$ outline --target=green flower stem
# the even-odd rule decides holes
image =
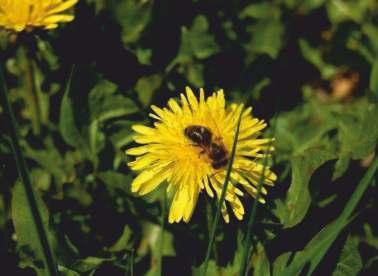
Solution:
[[[225,180],[223,185],[222,190],[217,207],[217,208],[211,230],[210,237],[207,249],[205,258],[204,265],[201,275],[204,276],[207,274],[208,265],[215,238],[215,234],[216,230],[219,220],[222,206],[224,202],[232,168],[233,163],[236,151],[237,142],[239,133],[240,125],[243,112],[243,109],[242,109],[239,116],[233,142],[232,149],[230,157],[228,164]]]
[[[241,263],[241,267],[239,275],[244,276],[248,274],[248,269],[249,261],[251,256],[252,248],[251,244],[252,242],[251,235],[252,237],[252,228],[253,228],[257,211],[258,201],[260,197],[261,192],[265,178],[265,174],[268,160],[267,151],[264,155],[263,164],[263,170],[258,182],[256,198],[249,216],[248,221],[247,228],[247,232],[245,238],[245,245],[243,249]],[[277,127],[277,123],[278,113],[276,113],[273,118],[274,122],[273,137]],[[272,139],[268,146],[268,148],[272,146],[273,141]],[[276,106],[276,110],[278,110],[278,100],[275,104]]]
[[[49,244],[46,232],[43,226],[42,220],[33,191],[28,170],[25,159],[19,144],[18,131],[16,120],[12,109],[8,99],[6,86],[1,65],[0,66],[0,100],[4,108],[4,114],[9,125],[9,136],[10,134],[12,148],[14,155],[19,175],[26,193],[29,206],[33,215],[33,219],[35,223],[39,239],[47,264],[47,268],[49,275],[54,276],[58,276],[57,272],[56,265],[53,258],[53,254]]]
[[[207,225],[207,229],[208,233],[211,233],[213,217],[213,209],[210,201],[206,197],[206,209]],[[214,244],[212,249],[212,253],[214,257],[214,258],[217,262],[218,257],[217,254],[217,249],[216,244]],[[209,235],[207,237],[210,241],[210,235]]]
[[[253,228],[257,210],[258,203],[265,178],[265,173],[267,165],[267,157],[265,153],[263,165],[263,170],[258,182],[257,192],[255,200],[251,211],[248,220],[247,228],[247,232],[245,238],[245,245],[243,248],[241,267],[239,275],[242,276],[246,276],[248,272],[248,267],[252,249],[251,242],[252,244],[251,234],[252,236],[252,228]]]
[[[34,57],[33,53],[25,45],[26,57],[26,81],[28,89],[26,92],[26,97],[29,110],[31,114],[33,132],[36,136],[40,134],[41,124],[41,110],[39,102],[38,93],[36,86],[33,57]]]
[[[158,256],[158,271],[157,275],[162,275],[162,263],[164,244],[164,236],[165,224],[167,212],[167,196],[165,190],[163,193],[162,206],[162,210],[161,227],[161,231],[159,247]]]

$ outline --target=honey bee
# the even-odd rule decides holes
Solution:
[[[216,139],[213,140],[213,135],[210,129],[207,127],[199,125],[190,125],[184,129],[185,136],[195,143],[195,145],[202,149],[202,153],[206,153],[212,161],[211,165],[215,169],[219,169],[227,164],[228,160],[227,151],[224,146],[223,143],[219,142],[217,143]]]

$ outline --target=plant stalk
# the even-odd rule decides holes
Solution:
[[[204,265],[201,275],[204,276],[207,274],[208,265],[210,258],[211,253],[215,239],[215,234],[216,230],[219,220],[222,206],[225,200],[227,188],[229,183],[230,176],[235,155],[240,126],[242,116],[243,112],[243,109],[241,109],[236,128],[230,158],[228,164],[225,180],[223,185],[222,190],[217,207],[217,208],[213,222],[208,245],[205,258]]]
[[[47,269],[50,276],[57,276],[57,270],[52,251],[48,241],[46,230],[43,226],[42,220],[34,194],[25,158],[21,149],[19,142],[18,127],[12,108],[8,99],[7,90],[1,64],[0,66],[0,101],[4,108],[4,113],[7,123],[9,123],[9,136],[10,134],[12,148],[18,171],[20,177],[22,181],[23,187],[25,190],[28,202],[32,213],[40,243],[47,263]]]

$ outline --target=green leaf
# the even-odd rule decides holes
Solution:
[[[20,242],[18,245],[22,244],[27,251],[33,255],[29,258],[33,263],[28,265],[36,268],[36,270],[41,270],[40,275],[48,275],[53,276],[57,275],[56,264],[53,251],[49,242],[49,236],[45,227],[48,215],[46,215],[41,202],[35,194],[31,183],[28,169],[24,155],[19,143],[19,130],[12,107],[8,99],[8,93],[3,74],[2,68],[0,65],[0,101],[4,108],[4,113],[6,120],[10,123],[8,125],[12,148],[18,172],[21,182],[16,183],[12,196],[11,209],[12,207],[12,218],[15,230],[20,237]],[[34,235],[34,239],[30,240],[30,235]]]
[[[241,12],[239,16],[242,20],[243,19],[250,17],[250,18],[263,19],[274,17],[276,17],[279,15],[280,11],[277,7],[272,5],[271,3],[265,2],[260,2],[262,3],[258,3],[250,4],[244,8]]]
[[[342,111],[340,104],[328,105],[323,104],[317,100],[310,98],[308,102],[303,105],[296,108],[289,112],[281,113],[276,120],[271,122],[274,126],[276,139],[275,146],[277,150],[277,154],[278,158],[286,160],[290,158],[293,155],[299,155],[308,149],[316,147],[323,147],[331,150],[335,150],[333,145],[327,135],[327,133],[337,127],[337,122],[334,113]]]
[[[320,72],[322,76],[322,78],[327,80],[333,77],[336,73],[337,68],[334,66],[325,62],[323,59],[320,49],[315,48],[310,45],[307,41],[303,39],[299,39],[299,44],[301,51],[301,52],[305,59],[315,66]]]
[[[88,257],[84,259],[78,260],[73,264],[71,269],[80,273],[81,276],[84,273],[92,272],[96,270],[99,266],[106,262],[110,262],[114,260],[114,258],[102,258],[91,256]]]
[[[309,269],[307,275],[311,275],[339,234],[343,229],[351,220],[351,216],[357,205],[371,182],[372,182],[378,167],[378,159],[375,159],[364,176],[358,184],[354,192],[342,212],[337,219],[325,227],[308,243],[304,249],[296,254],[292,262],[277,274],[273,275],[291,276],[298,275],[307,263],[309,265]]]
[[[258,276],[262,275],[266,276],[270,276],[270,265],[269,260],[266,255],[264,247],[260,244],[257,247],[257,251],[252,257],[253,276]]]
[[[276,59],[283,45],[284,35],[285,30],[283,25],[279,18],[270,18],[265,20],[261,20],[248,31],[252,34],[252,38],[249,43],[245,46],[247,51],[250,51],[250,53],[261,54],[268,54],[272,59]]]
[[[132,230],[131,229],[127,224],[124,228],[123,232],[120,237],[116,242],[116,243],[112,245],[109,249],[110,252],[113,252],[124,251],[128,249],[129,249],[129,242],[132,234]]]
[[[327,0],[306,0],[304,1],[300,1],[301,6],[300,7],[299,9],[305,13],[307,14],[309,12],[320,7],[325,4]]]
[[[204,67],[202,64],[198,64],[197,63],[193,64],[189,64],[187,68],[186,76],[189,82],[196,87],[203,87],[205,84],[203,75]]]
[[[194,58],[201,59],[205,59],[219,52],[220,48],[216,42],[214,36],[209,33],[209,26],[206,17],[202,15],[198,15],[194,20],[192,25],[189,29],[185,27],[182,27],[181,32],[181,42],[179,50],[177,55],[173,61],[167,66],[167,71],[171,70],[176,64],[186,64],[192,62]]]
[[[207,273],[206,275],[209,276],[216,276],[220,275],[219,271],[220,269],[217,265],[215,261],[211,260],[210,260],[208,264]],[[200,273],[203,271],[205,263],[204,265],[204,263],[197,267],[193,267],[192,270],[192,275],[195,276],[201,276],[204,274]]]
[[[55,146],[53,141],[51,137],[47,137],[44,142],[44,148],[37,150],[32,148],[28,145],[26,145],[25,150],[25,155],[29,158],[33,160],[47,172],[53,176],[56,182],[59,186],[68,181],[68,175],[72,173],[74,169],[72,164],[65,161],[61,154]],[[32,182],[36,185],[40,185],[38,183]]]
[[[283,272],[288,264],[290,257],[292,254],[291,252],[287,252],[282,254],[276,258],[273,264],[273,275],[275,276],[280,275],[284,275]]]
[[[376,57],[378,54],[378,30],[377,25],[371,22],[365,22],[362,26],[362,30],[363,34],[367,36],[369,39],[370,44],[372,49],[371,52],[371,56],[375,55]]]
[[[349,236],[347,239],[343,248],[336,267],[331,276],[354,276],[358,275],[358,273],[362,268],[362,262],[361,257],[358,250],[358,241],[355,239]]]
[[[78,127],[78,125],[75,119],[75,113],[74,109],[77,105],[73,101],[75,91],[74,90],[74,84],[79,81],[76,72],[77,72],[74,67],[68,80],[66,85],[66,89],[62,101],[60,111],[59,129],[62,136],[65,142],[70,146],[82,149],[87,155],[90,155],[90,150],[88,145],[85,141]]]
[[[151,17],[151,12],[153,5],[153,1],[141,1],[127,0],[123,1],[111,0],[109,6],[114,12],[116,18],[122,27],[122,41],[127,45],[138,40],[149,21]]]
[[[377,143],[378,135],[378,124],[372,122],[373,118],[378,118],[378,105],[364,101],[360,101],[351,106],[348,112],[341,113],[337,116],[339,123],[339,133],[338,137],[340,142],[340,154],[348,156],[353,159],[360,159],[365,157],[374,152]]]
[[[12,209],[12,219],[17,237],[17,246],[22,256],[24,257],[21,264],[24,266],[29,266],[35,269],[39,275],[44,275],[49,276],[49,272],[47,268],[47,261],[44,254],[37,228],[32,211],[31,211],[25,190],[21,182],[17,181],[12,194],[11,211]],[[37,192],[34,192],[34,196],[40,213],[44,229],[48,236],[51,244],[53,237],[52,233],[48,232],[49,218],[48,210]]]
[[[378,97],[378,57],[374,62],[372,66],[372,69],[370,75],[370,80],[369,87],[372,92],[373,92],[377,99]]]
[[[121,173],[120,173],[113,171],[104,171],[106,172],[101,172],[97,173],[97,177],[103,182],[106,184],[107,188],[111,189],[111,190],[115,189],[119,189],[131,194],[130,187],[131,182],[132,180],[132,176]]]
[[[192,50],[195,57],[199,59],[204,59],[209,57],[213,55],[219,51],[219,47],[215,41],[214,36],[208,33],[209,29],[209,25],[206,17],[202,15],[198,15],[194,20],[193,24],[190,30],[190,41]]]
[[[293,156],[291,160],[292,172],[292,181],[287,194],[284,206],[286,212],[277,211],[277,214],[285,214],[284,216],[280,216],[280,219],[285,228],[294,226],[303,220],[311,203],[311,197],[308,186],[312,175],[314,171],[327,161],[336,158],[336,155],[328,151],[321,148],[313,148],[305,151],[300,155]]]
[[[334,170],[332,178],[333,181],[342,176],[347,170],[349,166],[350,160],[349,156],[344,154],[340,154],[339,159],[336,161]]]
[[[135,86],[135,90],[137,91],[138,95],[140,101],[145,107],[150,105],[153,96],[155,91],[159,88],[160,88],[162,81],[162,76],[158,74],[153,74],[155,75],[146,76],[139,79]]]
[[[80,276],[80,273],[79,273],[64,266],[60,265],[58,265],[58,270],[60,274],[60,275],[65,276]]]
[[[357,23],[362,23],[366,18],[370,0],[349,1],[335,0],[330,1],[326,1],[327,5],[326,4],[329,19],[332,23],[336,24],[344,21],[351,20]]]
[[[368,224],[366,223],[363,225],[365,237],[364,242],[368,244],[370,246],[378,250],[378,236],[374,234],[374,233],[371,226]]]
[[[118,121],[113,124],[112,125],[112,130],[113,130],[110,136],[110,139],[116,148],[118,149],[129,144],[133,141],[134,134],[132,130],[131,126],[137,123],[133,121],[129,121],[121,120],[123,121]]]
[[[99,81],[99,75],[89,67],[80,66],[80,71],[76,70],[72,74],[68,83],[66,92],[63,98],[61,109],[59,127],[60,125],[60,131],[66,143],[74,147],[82,153],[84,157],[92,161],[95,167],[99,164],[98,153],[105,147],[105,135],[102,130],[103,122],[110,119],[135,113],[139,110],[135,103],[130,99],[122,95],[118,90],[115,84],[105,80]],[[81,76],[86,80],[84,81],[80,79]]]
[[[135,113],[138,109],[135,103],[130,99],[120,94],[116,94],[117,86],[113,83],[109,81],[103,80],[98,83],[95,86],[90,92],[89,97],[89,107],[92,121],[98,120],[100,122],[110,119]]]

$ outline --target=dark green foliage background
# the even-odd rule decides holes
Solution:
[[[0,31],[0,59],[4,70],[10,98],[17,117],[21,138],[21,145],[27,160],[32,181],[61,275],[156,275],[159,271],[159,261],[162,256],[162,275],[199,275],[199,266],[203,262],[216,203],[202,194],[191,222],[165,226],[163,244],[160,227],[164,200],[161,189],[141,199],[130,192],[130,183],[135,175],[125,165],[129,161],[124,152],[132,143],[131,125],[137,122],[151,124],[148,114],[150,104],[165,105],[168,98],[175,97],[188,85],[196,90],[202,86],[209,93],[219,88],[225,89],[227,99],[254,107],[254,115],[270,122],[267,135],[275,137],[276,152],[273,162],[273,169],[279,177],[275,187],[271,189],[264,206],[259,205],[252,238],[254,248],[250,266],[252,275],[290,275],[284,268],[291,261],[290,252],[302,251],[304,263],[300,268],[309,269],[315,275],[374,275],[378,270],[377,182],[372,180],[352,217],[340,216],[375,155],[378,132],[378,5],[375,1],[328,0],[216,1],[80,0],[75,9],[75,21],[48,32],[37,30],[32,34],[22,34],[17,37],[4,30]],[[8,137],[9,123],[0,107],[0,249],[1,271],[10,271],[7,275],[48,275],[43,268],[43,257],[36,239],[29,209],[19,181]],[[230,224],[220,223],[208,275],[238,275],[247,220],[240,222],[232,218]],[[314,265],[316,259],[310,249],[324,245],[325,237],[334,236],[335,242],[328,243],[319,265]],[[248,216],[254,201],[246,196],[244,200]]]

